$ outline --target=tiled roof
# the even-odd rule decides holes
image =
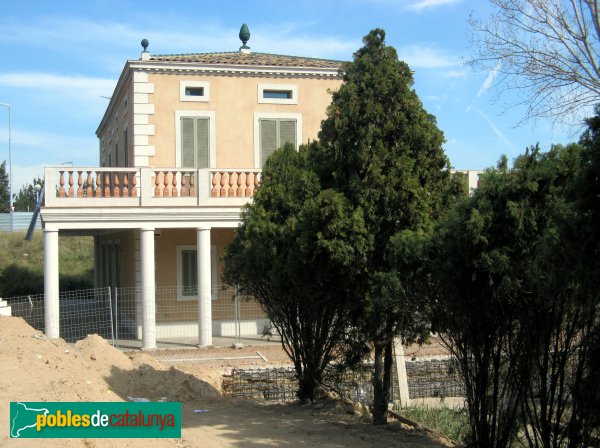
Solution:
[[[154,61],[177,62],[222,65],[237,65],[258,66],[285,67],[325,69],[339,69],[343,61],[280,55],[261,53],[224,52],[222,53],[175,54],[173,55],[151,55],[150,60]]]

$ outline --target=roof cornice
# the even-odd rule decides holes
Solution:
[[[220,64],[208,64],[184,62],[176,62],[170,61],[166,62],[152,61],[130,60],[128,63],[132,69],[144,70],[156,72],[179,72],[202,73],[217,75],[239,75],[284,76],[317,77],[339,78],[339,69],[335,68],[288,67],[284,66]]]

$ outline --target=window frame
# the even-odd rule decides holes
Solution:
[[[177,110],[175,113],[175,121],[176,159],[176,168],[182,168],[182,149],[181,118],[209,118],[209,169],[216,168],[216,145],[215,132],[216,128],[215,121],[215,111]]]
[[[210,102],[210,87],[209,82],[205,81],[180,81],[179,88],[179,96],[180,101],[191,102]],[[203,95],[199,96],[193,95],[186,95],[186,88],[203,88]]]
[[[182,258],[184,251],[191,251],[196,252],[196,258],[197,256],[197,245],[176,245],[176,258],[177,280],[177,301],[198,301],[198,294],[188,296],[183,294],[183,258]],[[217,277],[217,254],[216,245],[211,245],[211,300],[218,300]]]
[[[260,104],[277,104],[298,105],[298,84],[293,84],[259,83],[257,86],[257,102]],[[280,91],[291,92],[291,98],[264,98],[264,91]]]
[[[296,120],[296,150],[298,150],[299,146],[303,142],[302,137],[302,113],[287,113],[265,112],[254,112],[254,160],[255,168],[260,169],[262,168],[261,163],[260,128],[260,120],[269,119],[275,120],[279,119]]]

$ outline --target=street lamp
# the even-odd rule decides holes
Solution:
[[[9,165],[9,200],[10,212],[12,216],[13,211],[13,207],[12,184],[12,173],[11,140],[11,108],[9,104],[4,103],[0,103],[0,106],[6,107],[8,110],[8,143]]]

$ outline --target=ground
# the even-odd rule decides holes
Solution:
[[[225,398],[220,394],[221,372],[218,368],[196,365],[183,371],[175,367],[166,367],[150,355],[139,352],[126,354],[112,347],[99,336],[90,336],[73,346],[61,340],[49,340],[18,317],[0,317],[0,447],[111,447],[140,448],[150,446],[158,448],[207,447],[298,447],[308,446],[331,447],[369,447],[373,446],[402,447],[441,447],[450,445],[446,440],[436,438],[424,431],[411,429],[395,424],[385,427],[373,427],[359,417],[348,413],[347,406],[336,400],[324,401],[315,406],[294,404],[267,404],[259,401]],[[61,439],[59,444],[56,439],[28,439],[9,439],[9,402],[15,401],[126,401],[134,398],[146,398],[154,401],[163,399],[182,402],[182,439]]]

